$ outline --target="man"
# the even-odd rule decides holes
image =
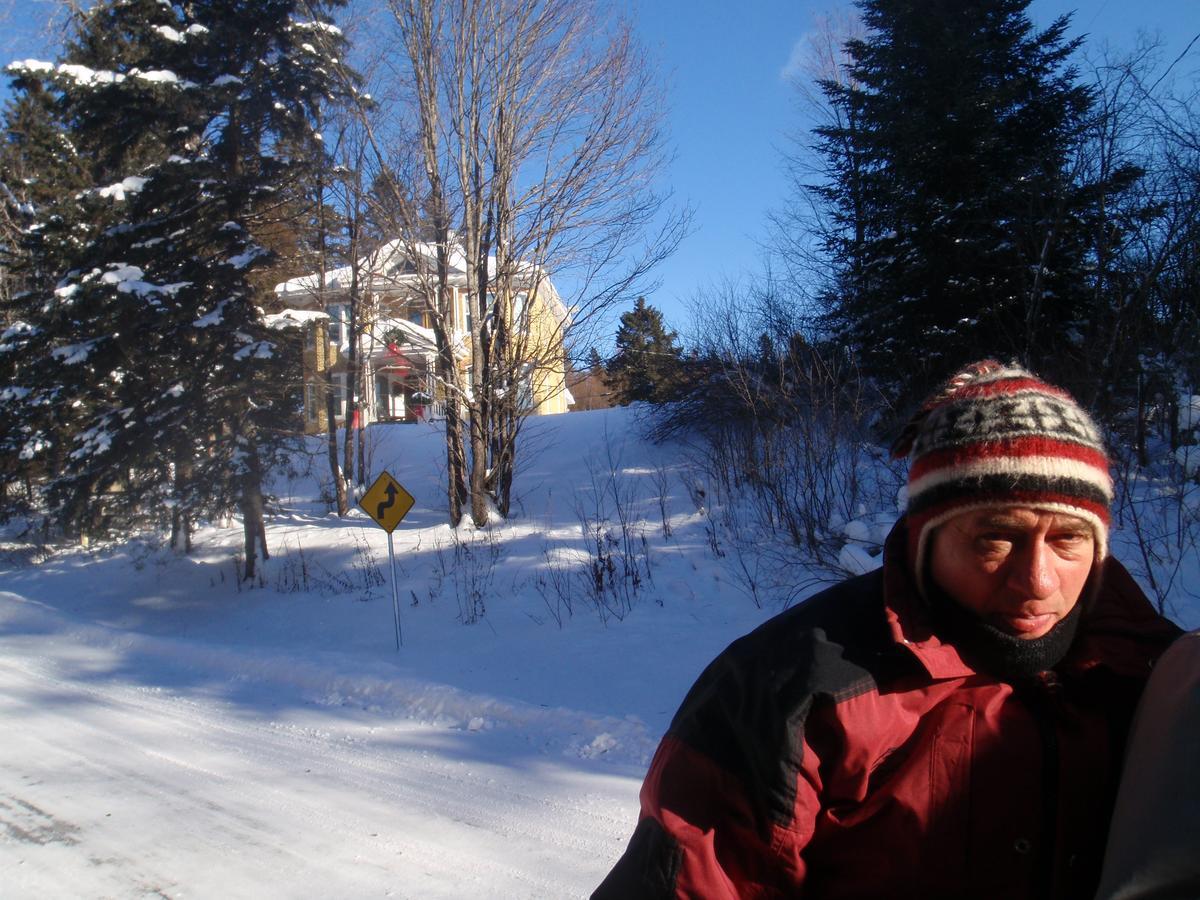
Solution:
[[[961,372],[925,403],[894,449],[911,457],[906,514],[885,542],[883,568],[834,587],[768,622],[721,653],[689,692],[657,751],[642,789],[642,814],[627,851],[593,896],[605,900],[651,897],[982,898],[1090,898],[1094,892],[1131,712],[1154,662],[1180,630],[1158,615],[1106,547],[1112,487],[1099,429],[1067,393],[1015,367],[985,360]]]

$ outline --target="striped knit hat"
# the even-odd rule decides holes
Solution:
[[[1019,505],[1076,516],[1090,523],[1094,534],[1097,563],[1105,557],[1113,489],[1101,433],[1091,418],[1066,391],[1046,383],[1023,368],[986,359],[961,370],[925,401],[892,448],[893,459],[911,456],[907,495],[908,553],[914,572],[920,579],[930,537],[938,526],[967,510]]]

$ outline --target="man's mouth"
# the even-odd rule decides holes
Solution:
[[[1004,613],[997,616],[999,628],[1017,637],[1039,637],[1049,631],[1057,621],[1057,616],[1052,613],[1035,614],[1031,613]]]

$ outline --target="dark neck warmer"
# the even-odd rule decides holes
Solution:
[[[966,663],[973,668],[1011,683],[1025,681],[1055,667],[1066,655],[1076,635],[1082,614],[1083,602],[1076,603],[1072,610],[1045,635],[1032,639],[1022,639],[1003,632],[961,606],[935,585],[931,584],[929,602],[933,616],[934,630],[942,640],[955,646]]]

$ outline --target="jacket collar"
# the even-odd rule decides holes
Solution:
[[[928,605],[920,594],[908,562],[906,520],[902,518],[893,528],[885,542],[883,556],[885,613],[893,641],[915,656],[933,679],[938,680],[964,677],[976,674],[975,670],[964,662],[958,651],[952,644],[942,641],[933,630],[932,619]]]

